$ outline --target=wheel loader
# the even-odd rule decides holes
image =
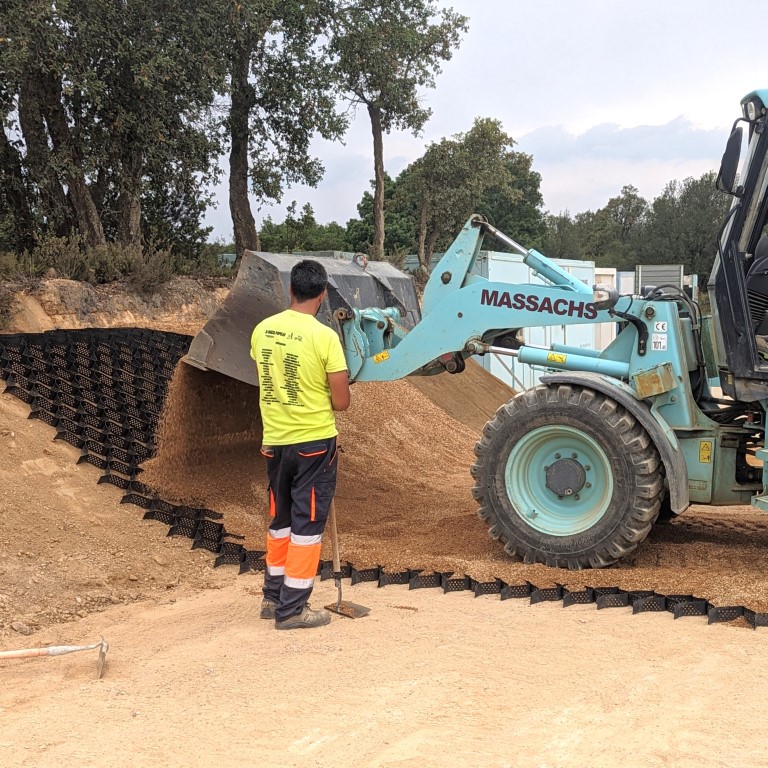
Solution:
[[[352,382],[390,381],[411,375],[460,375],[468,358],[490,354],[508,355],[547,370],[536,387],[523,391],[498,409],[475,448],[476,460],[471,469],[479,514],[508,553],[527,562],[572,569],[609,566],[637,548],[658,518],[682,514],[691,504],[732,505],[750,503],[768,511],[764,462],[765,409],[768,402],[768,362],[758,353],[768,332],[768,89],[747,94],[728,140],[717,179],[718,188],[734,200],[719,232],[716,259],[708,287],[712,313],[704,317],[690,296],[675,286],[649,286],[632,296],[584,284],[537,251],[524,248],[478,216],[472,216],[432,272],[419,305],[410,279],[385,262],[369,262],[360,254],[351,261],[322,259],[329,275],[329,295],[318,317],[340,333]],[[257,385],[256,371],[249,357],[249,334],[258,320],[287,306],[289,274],[297,256],[247,252],[228,300],[193,341],[184,361]],[[519,341],[526,327],[617,322],[617,338],[602,351],[557,345],[542,349]],[[494,238],[521,256],[545,284],[510,284],[490,281],[472,272],[485,238]]]

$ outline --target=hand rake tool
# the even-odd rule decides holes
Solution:
[[[338,591],[337,602],[325,606],[326,609],[346,617],[356,619],[367,615],[371,609],[367,607],[347,601],[342,600],[342,593],[341,572],[338,537],[337,531],[335,507],[335,503],[331,502],[328,521],[332,543],[332,549],[334,576],[334,581]]]
[[[0,659],[36,657],[43,656],[55,656],[68,654],[74,652],[90,650],[98,648],[99,652],[97,663],[97,679],[103,676],[109,644],[107,640],[102,637],[100,641],[94,644],[78,646],[51,646],[42,648],[38,648],[4,651],[0,651]]]

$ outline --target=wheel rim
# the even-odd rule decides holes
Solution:
[[[561,425],[539,427],[520,439],[510,451],[505,468],[506,493],[517,514],[530,526],[541,533],[557,536],[571,536],[592,528],[605,514],[612,498],[614,485],[610,462],[605,452],[595,440],[580,430]]]

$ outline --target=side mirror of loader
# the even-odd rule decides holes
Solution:
[[[619,296],[617,289],[613,286],[597,285],[593,285],[593,304],[598,311],[611,309],[618,302]]]
[[[743,186],[736,186],[737,172],[741,156],[741,152],[743,135],[743,129],[740,125],[733,128],[729,138],[724,153],[722,157],[720,169],[716,181],[716,186],[719,190],[736,197],[741,197],[743,193]]]

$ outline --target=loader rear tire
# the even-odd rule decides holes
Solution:
[[[611,565],[638,547],[648,534],[658,514],[663,488],[660,456],[649,435],[632,414],[608,396],[585,387],[563,384],[537,386],[520,394],[499,409],[493,419],[486,424],[481,440],[475,446],[476,461],[471,471],[476,483],[472,493],[480,506],[478,515],[490,524],[490,535],[504,543],[506,552],[527,562],[572,569],[599,568]]]

